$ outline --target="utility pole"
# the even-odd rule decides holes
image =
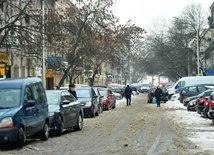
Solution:
[[[45,49],[44,36],[44,19],[45,21],[44,17],[45,11],[44,0],[42,0],[42,72],[43,70],[42,76],[43,84],[46,89],[46,83],[45,79],[46,81],[45,74],[45,51],[44,47]]]
[[[23,64],[23,56],[22,49],[20,49],[20,63],[21,73],[21,77],[24,77]],[[22,0],[19,0],[19,3],[20,15],[22,11]],[[22,28],[22,18],[20,18],[20,25]]]
[[[198,76],[200,76],[199,70],[200,72],[199,68],[199,64],[200,66],[199,61],[199,27],[197,23],[196,33],[197,37],[197,68]]]

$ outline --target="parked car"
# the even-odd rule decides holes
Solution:
[[[99,107],[100,112],[98,113],[102,113],[103,111],[102,98],[103,97],[100,93],[98,89],[100,87],[94,86],[96,87],[91,87],[93,88],[95,92],[98,97],[99,106],[100,108]]]
[[[195,95],[195,96],[188,97],[183,100],[183,105],[187,107],[188,106],[190,105],[188,105],[189,103],[190,102],[193,100],[197,100],[200,96],[199,95]],[[195,105],[194,104],[194,106],[195,106]],[[195,107],[194,108],[195,110]]]
[[[101,109],[99,102],[99,96],[97,96],[93,88],[91,87],[79,87],[74,89],[76,92],[78,100],[81,102],[83,108],[84,116],[85,117],[91,116],[92,117],[99,116],[100,112],[100,107]]]
[[[115,92],[121,94],[122,97],[125,97],[125,88],[119,87],[121,88],[108,88],[113,92]]]
[[[89,85],[83,84],[75,84],[75,88],[84,87],[91,87]],[[69,85],[65,85],[67,86],[63,86],[58,89],[62,90],[69,90]]]
[[[199,93],[199,98],[197,98],[196,103],[196,104],[195,108],[197,113],[199,114],[203,114],[203,111],[206,106],[206,103],[208,103],[207,100],[209,99],[210,95],[213,91],[214,90],[207,90],[205,91],[200,94]]]
[[[119,93],[113,92],[114,96],[115,94],[116,100],[121,100],[123,98],[121,94]]]
[[[32,137],[39,138],[43,141],[47,140],[49,137],[49,126],[48,107],[46,95],[42,82],[40,78],[8,78],[0,80],[0,142],[16,142],[17,147],[21,148],[25,145],[26,138]]]
[[[116,98],[112,91],[108,88],[98,88],[100,93],[103,97],[102,98],[103,110],[108,110],[116,108]]]
[[[149,82],[142,82],[140,86],[139,92],[144,93],[148,93],[150,90],[150,88],[155,87]]]
[[[155,97],[155,93],[156,87],[151,87],[147,95],[147,101],[148,103],[152,103],[153,98]],[[160,96],[160,101],[163,101],[165,103],[169,100],[168,96],[168,92],[166,88],[165,87],[161,87],[163,93],[161,97]]]
[[[63,133],[64,129],[71,128],[72,128],[77,131],[78,130],[82,130],[83,124],[83,119],[84,115],[81,103],[70,93],[66,90],[46,90],[47,100],[48,104],[48,108],[50,121],[50,131],[52,131],[58,136],[59,136]]]
[[[187,107],[187,111],[196,111],[195,108],[197,98],[196,98],[192,99],[192,100],[188,102]]]
[[[180,94],[180,98],[178,99],[180,99],[180,103],[183,103],[183,101],[185,98],[198,95],[204,91],[209,89],[213,87],[214,85],[212,84],[201,84],[199,85],[195,85],[184,87],[182,89],[179,94]]]
[[[178,80],[172,87],[168,89],[169,97],[170,100],[171,96],[175,94],[176,90],[180,87],[183,87],[181,88],[195,85],[206,84],[214,84],[214,76],[192,76],[190,77],[183,77]],[[195,95],[197,95],[196,93]]]
[[[214,92],[212,92],[209,99],[209,109],[208,113],[207,113],[209,118],[212,120],[212,121],[214,125]]]

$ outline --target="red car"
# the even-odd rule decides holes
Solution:
[[[103,96],[101,101],[103,106],[103,110],[107,110],[116,108],[116,98],[112,91],[110,89],[106,88],[98,88],[99,91],[102,96]]]
[[[207,113],[209,108],[209,103],[210,101],[208,100],[210,95],[213,91],[214,90],[207,90],[205,91],[198,95],[200,96],[197,98],[195,108],[198,114],[202,114],[206,117],[207,117]]]

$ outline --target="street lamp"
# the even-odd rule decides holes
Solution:
[[[197,40],[197,52],[196,50],[197,54],[197,67],[198,77],[199,75],[199,28],[197,25],[196,32],[197,38],[196,36]]]
[[[45,46],[44,43],[45,45],[44,40],[44,15],[45,11],[44,6],[45,8],[44,4],[44,0],[42,0],[42,69],[43,73],[42,77],[44,86],[46,87],[46,85],[45,81],[46,83],[45,78],[45,53],[44,46]]]

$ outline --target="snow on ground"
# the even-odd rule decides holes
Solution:
[[[189,139],[190,140],[199,147],[201,147],[202,150],[209,150],[214,151],[213,142],[213,137],[212,137],[214,130],[214,126],[211,119],[204,118],[196,112],[191,111],[187,111],[186,107],[181,103],[180,104],[179,100],[174,100],[176,101],[169,101],[166,103],[160,105],[164,108],[168,108],[176,110],[174,111],[170,111],[166,114],[169,118],[178,123],[184,125],[189,134],[188,140]]]
[[[172,109],[173,110],[169,110],[166,114],[167,117],[176,122],[183,125],[186,130],[188,131],[189,135],[188,139],[192,141],[196,146],[201,147],[202,150],[209,150],[214,151],[213,142],[213,138],[212,136],[214,132],[214,126],[212,122],[212,120],[205,118],[201,117],[197,112],[187,111],[186,107],[181,103],[180,104],[179,100],[175,100],[173,101],[169,101],[165,103],[161,103],[161,107],[164,108],[168,109]],[[126,106],[126,99],[124,98],[120,100],[117,100],[117,107],[122,107]],[[135,97],[134,95],[133,98]]]

